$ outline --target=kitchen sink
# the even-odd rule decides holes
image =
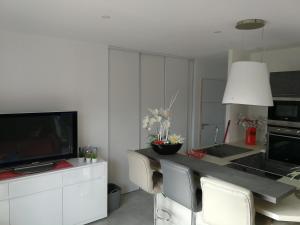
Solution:
[[[248,149],[239,147],[226,144],[220,144],[222,145],[218,145],[203,149],[208,153],[206,154],[214,156],[221,158],[223,158],[249,152],[254,150],[252,150]]]

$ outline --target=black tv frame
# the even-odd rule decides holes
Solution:
[[[13,168],[22,165],[34,163],[35,164],[42,162],[59,160],[64,159],[75,158],[77,157],[78,147],[78,112],[76,111],[63,111],[59,112],[49,112],[29,113],[25,113],[5,114],[0,114],[0,117],[4,117],[8,118],[22,116],[48,116],[55,115],[68,114],[72,114],[74,128],[73,126],[73,143],[74,149],[73,147],[73,152],[69,154],[53,156],[49,157],[44,157],[33,159],[28,160],[24,160],[13,162],[4,163],[0,164],[0,169]]]

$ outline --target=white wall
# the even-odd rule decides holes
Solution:
[[[101,154],[105,159],[107,155],[108,137],[108,51],[107,46],[69,40],[0,31],[0,113],[31,112],[75,110],[79,112],[79,145],[85,145],[89,144],[101,147]]]

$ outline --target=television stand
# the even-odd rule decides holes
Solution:
[[[67,160],[73,167],[52,170],[41,173],[29,174],[25,176],[21,176],[0,181],[0,225],[81,225],[88,224],[97,220],[107,217],[107,162],[100,159],[95,163],[89,163],[81,162],[77,158]]]
[[[55,162],[45,162],[39,163],[41,162],[36,162],[34,163],[25,165],[14,168],[13,171],[18,173],[27,174],[32,174],[36,173],[45,172],[53,169]]]

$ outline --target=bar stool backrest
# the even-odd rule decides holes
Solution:
[[[154,194],[156,192],[155,189],[153,181],[153,174],[154,170],[151,167],[150,160],[145,156],[134,151],[130,150],[131,151],[128,151],[129,174],[129,178],[131,182],[132,182],[148,193]]]
[[[211,178],[205,177],[201,177],[202,199],[202,216],[203,222],[209,225],[254,225],[255,215],[255,211],[254,206],[253,197],[252,193],[248,190],[244,188],[219,180]]]
[[[190,209],[195,212],[197,210],[196,187],[193,179],[193,175],[192,171],[188,168],[182,165],[170,161],[164,160],[160,160],[162,171],[164,178],[163,192],[167,197],[184,206]]]

